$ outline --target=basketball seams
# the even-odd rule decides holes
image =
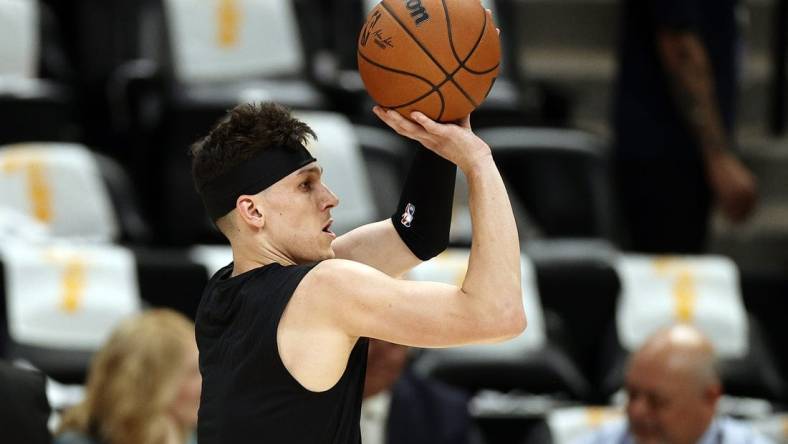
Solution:
[[[487,15],[483,7],[482,6],[483,24],[482,29],[474,45],[465,58],[461,60],[454,46],[453,37],[453,33],[451,27],[451,21],[446,0],[441,0],[442,3],[447,24],[447,31],[451,49],[456,60],[460,65],[460,67],[473,74],[478,75],[482,75],[490,73],[499,67],[500,63],[496,63],[492,68],[486,70],[478,71],[472,69],[466,66],[467,61],[471,58],[480,44],[484,36],[488,24]]]
[[[382,64],[371,59],[367,56],[361,51],[358,51],[358,55],[365,59],[364,60],[373,65],[379,68],[389,71],[409,76],[414,77],[428,84],[433,89],[442,84],[446,82],[445,81],[437,85],[433,84],[430,80],[417,74],[407,71],[400,70],[396,68],[389,67]]]
[[[427,79],[411,72],[399,70],[399,69],[388,67],[372,60],[361,51],[360,50],[356,53],[368,63],[381,69],[408,76],[413,77],[426,83],[430,86],[431,90],[414,100],[400,105],[380,105],[386,108],[396,109],[416,102],[428,96],[432,93],[436,91],[439,87],[445,83],[445,81],[439,85],[435,85]]]
[[[487,30],[487,26],[489,22],[487,16],[486,12],[483,11],[483,15],[484,19],[483,26],[481,31],[479,37],[471,50],[468,55],[461,63],[462,68],[469,72],[473,74],[480,75],[487,74],[495,70],[500,66],[500,62],[496,63],[493,67],[486,70],[478,71],[469,68],[466,64],[476,51],[482,40]]]
[[[449,75],[444,68],[434,57],[412,33],[401,21],[399,17],[391,10],[384,0],[380,4],[394,20],[413,41],[417,44],[424,54],[428,56],[439,69],[447,76]]]
[[[450,16],[448,10],[445,0],[441,0],[442,5],[446,21],[449,44],[455,59],[462,67],[463,63],[458,54],[453,41],[453,35]],[[470,51],[469,55],[472,54],[475,49],[475,45],[474,48]],[[479,41],[482,40],[480,36]]]
[[[388,8],[390,8],[384,0],[380,4],[394,20],[422,50],[444,74],[448,80],[452,82],[462,94],[474,107],[478,107],[478,105],[462,86],[455,81],[452,74],[449,74],[446,70],[424,46],[420,40],[403,24],[398,16]]]

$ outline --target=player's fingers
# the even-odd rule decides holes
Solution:
[[[442,125],[436,122],[429,118],[421,112],[412,112],[411,117],[429,133],[438,137],[445,137],[448,130],[446,125]]]
[[[389,119],[396,125],[400,128],[410,133],[417,133],[425,131],[421,127],[415,124],[411,121],[407,119],[398,112],[394,110],[387,110],[386,114]]]
[[[435,143],[434,137],[427,132],[424,128],[408,120],[394,110],[387,110],[381,107],[376,106],[373,110],[375,114],[396,132],[401,135],[415,140],[425,145],[429,144],[431,145]]]

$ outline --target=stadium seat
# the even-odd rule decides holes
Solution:
[[[680,257],[656,257],[636,255],[622,255],[617,262],[617,270],[622,282],[622,292],[616,312],[615,332],[604,354],[607,358],[608,372],[602,386],[610,393],[619,388],[623,381],[627,354],[637,348],[653,333],[660,328],[675,323],[692,323],[709,337],[721,362],[720,369],[726,394],[735,396],[779,400],[784,392],[784,382],[775,363],[773,353],[763,336],[759,323],[747,313],[742,300],[737,267],[729,259],[714,256]]]
[[[83,383],[91,355],[102,345],[118,321],[140,310],[142,305],[139,294],[134,257],[130,250],[110,245],[39,244],[5,241],[0,248],[0,259],[4,273],[3,288],[6,327],[3,350],[7,359],[26,361],[58,381],[66,383]]]
[[[589,403],[607,403],[607,395],[599,392],[601,358],[600,353],[604,344],[604,337],[601,333],[613,322],[616,304],[620,290],[620,282],[614,267],[616,252],[612,245],[602,240],[564,239],[546,239],[526,242],[523,249],[535,266],[540,299],[549,326],[556,323],[561,327],[562,335],[555,335],[593,387]]]
[[[53,237],[79,239],[95,241],[111,241],[118,236],[119,228],[110,197],[102,181],[100,170],[92,154],[82,146],[71,144],[21,144],[0,147],[0,190],[0,206],[13,209],[47,225]]]
[[[784,314],[788,309],[788,276],[784,273],[761,273],[743,272],[741,278],[742,295],[746,309],[759,323],[764,334],[764,342],[773,350],[781,375],[788,375],[788,330],[785,323]],[[782,398],[784,403],[788,401],[788,393],[783,393]]]
[[[528,327],[525,333],[516,338],[499,344],[440,349],[426,349],[414,364],[417,371],[472,391],[488,389],[506,392],[515,390],[521,392],[556,395],[576,399],[587,399],[590,390],[586,380],[560,348],[551,342],[547,334],[533,268],[529,259],[523,255],[521,264],[524,304],[528,319]],[[408,276],[412,279],[461,284],[466,272],[469,249],[452,249],[413,269]]]
[[[517,195],[545,237],[552,238],[600,238],[615,242],[617,238],[616,210],[609,178],[607,147],[603,141],[585,132],[574,130],[516,127],[483,128],[476,133],[491,146],[494,156],[503,176],[512,187],[513,194]]]
[[[73,93],[61,79],[45,79],[40,76],[45,70],[57,75],[59,67],[49,68],[52,64],[58,62],[57,57],[48,57],[53,49],[44,45],[44,37],[51,33],[52,17],[45,7],[37,2],[28,0],[6,0],[0,3],[0,27],[3,31],[3,38],[0,42],[0,117],[4,121],[0,131],[0,144],[34,140],[57,141],[73,141],[79,137],[79,129],[74,116],[76,110]]]
[[[307,68],[308,56],[305,50],[294,1],[254,0],[228,0],[209,4],[198,0],[161,0],[142,3],[140,15],[140,57],[155,62],[159,73],[167,82],[170,95],[166,100],[176,109],[225,108],[242,102],[270,100],[301,109],[312,109],[326,107],[325,98],[308,81]]]
[[[217,239],[209,230],[196,239],[187,238],[190,233],[181,234],[168,215],[173,203],[162,189],[193,190],[189,170],[188,147],[211,128],[227,110],[240,103],[274,101],[296,109],[327,109],[330,103],[319,90],[310,83],[308,72],[309,60],[295,6],[296,0],[225,0],[209,3],[196,0],[150,0],[137,4],[136,58],[120,65],[109,79],[110,101],[120,127],[134,138],[128,161],[138,180],[139,191],[147,205],[146,211],[156,228],[156,241],[181,246],[190,242],[211,242]]]
[[[146,241],[149,237],[147,225],[138,211],[136,200],[124,170],[116,163],[107,157],[93,153],[82,145],[66,143],[26,143],[0,147],[0,208],[18,213],[44,225],[49,235],[55,238],[88,241],[111,242],[120,240],[136,243]]]

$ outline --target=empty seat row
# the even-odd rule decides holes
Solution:
[[[722,378],[729,394],[785,402],[784,360],[777,360],[784,349],[775,350],[773,345],[778,339],[765,334],[759,319],[745,309],[735,270],[727,260],[714,257],[671,259],[617,254],[613,263],[565,253],[559,268],[544,252],[531,255],[527,251],[522,260],[524,304],[529,318],[529,328],[521,337],[499,345],[423,351],[415,362],[416,370],[473,391],[488,389],[548,395],[562,399],[605,403],[621,386],[626,356],[653,330],[674,322],[691,322],[710,336],[722,359]],[[210,274],[233,259],[228,247],[202,246],[176,250],[129,248],[103,243],[5,241],[0,252],[1,276],[3,355],[12,358],[24,358],[63,381],[80,381],[86,361],[117,320],[147,306],[168,306],[194,317],[201,293]],[[411,278],[460,283],[464,276],[469,250],[453,249],[411,271]],[[625,284],[635,278],[648,287],[634,291]],[[670,266],[694,276],[689,284],[681,273],[671,275]]]

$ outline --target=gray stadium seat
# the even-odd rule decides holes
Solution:
[[[0,116],[4,123],[0,131],[0,144],[34,140],[70,141],[78,138],[79,132],[74,115],[76,110],[73,92],[66,85],[63,79],[44,79],[41,74],[63,74],[61,66],[52,67],[62,60],[53,55],[53,42],[48,38],[54,25],[52,16],[46,8],[37,2],[24,0],[9,0],[0,3],[0,27],[3,31],[3,38],[0,42]]]
[[[599,238],[616,242],[618,225],[609,174],[606,143],[591,134],[575,130],[517,127],[482,128],[476,133],[492,147],[494,156],[502,174],[542,232],[548,238]]]
[[[781,376],[769,344],[765,339],[759,322],[745,310],[737,270],[732,261],[721,257],[703,256],[675,258],[623,255],[619,260],[617,268],[623,284],[618,306],[615,326],[603,354],[606,358],[607,374],[601,385],[609,394],[618,389],[623,381],[627,355],[659,327],[678,322],[692,323],[709,337],[720,360],[720,370],[725,391],[729,395],[779,401],[785,392],[785,381]]]

